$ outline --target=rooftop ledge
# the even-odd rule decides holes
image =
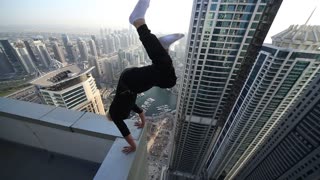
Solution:
[[[127,155],[121,152],[123,146],[127,145],[116,126],[104,116],[86,112],[76,111],[58,107],[37,104],[5,98],[0,98],[0,139],[41,149],[56,153],[97,163],[101,163],[100,167],[94,177],[95,180],[106,179],[113,179],[117,180],[128,179],[146,179],[147,175],[146,156],[146,135],[145,130],[137,129],[134,125],[134,121],[131,120],[125,121],[129,128],[133,137],[136,141],[138,146],[136,151]]]

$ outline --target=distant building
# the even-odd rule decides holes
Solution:
[[[80,54],[80,59],[82,62],[90,60],[89,59],[89,57],[88,48],[85,41],[80,38],[77,40],[77,42]]]
[[[15,51],[13,47],[9,41],[7,40],[0,40],[0,49],[2,49],[2,53],[4,58],[4,61],[7,60],[9,61],[9,63],[9,65],[8,62],[3,63],[7,68],[8,66],[8,72],[12,72],[12,66],[13,68],[15,73],[23,73],[24,71],[24,70],[20,62],[19,61],[18,57],[16,56]],[[11,65],[11,68],[10,65],[9,66],[10,63]]]
[[[33,62],[36,63],[37,61],[36,56],[34,52],[34,50],[32,45],[33,44],[26,40],[24,41],[23,41],[26,48],[28,52],[28,53],[30,56]]]
[[[104,32],[102,27],[100,30],[100,33],[101,39],[105,38]]]
[[[44,104],[62,107],[75,110],[91,112],[103,115],[105,115],[105,110],[101,98],[99,90],[97,89],[95,81],[91,74],[92,68],[86,69],[82,69],[76,65],[70,65],[51,72],[31,82],[31,83],[35,85],[42,99]]]
[[[121,43],[120,38],[118,34],[117,34],[113,35],[113,36],[115,48],[115,51],[117,51],[121,49],[122,47],[121,48]]]
[[[68,59],[70,63],[74,63],[78,62],[78,56],[76,48],[71,42],[68,42],[67,45],[66,49],[68,57]]]
[[[119,71],[121,72],[127,67],[128,61],[128,56],[129,54],[125,51],[120,49],[118,52],[118,56],[119,60],[118,59],[119,67]]]
[[[66,62],[63,52],[60,47],[58,43],[59,42],[54,41],[53,43],[52,41],[52,46],[55,58],[62,63],[66,63]]]
[[[99,58],[97,62],[98,62],[98,66],[99,74],[101,78],[101,83],[108,84],[112,84],[116,82],[117,82],[117,76],[118,78],[120,74],[117,74],[116,67],[115,69],[118,59],[118,55],[110,57],[105,57]]]
[[[67,54],[67,58],[69,63],[74,63],[78,62],[78,56],[76,48],[73,44],[69,39],[69,37],[65,34],[63,34],[62,37],[63,43]]]
[[[68,35],[64,34],[62,34],[62,40],[65,48],[67,48],[68,42],[69,44],[69,39]]]
[[[128,34],[122,34],[120,37],[120,41],[121,47],[122,49],[126,49],[129,48],[130,44]]]
[[[13,67],[11,63],[10,62],[9,58],[2,47],[0,45],[0,75],[9,74],[9,73],[13,73],[15,72]]]
[[[24,46],[23,42],[18,42],[16,43],[15,43],[14,47],[16,55],[18,58],[18,59],[22,65],[23,68],[26,73],[31,74],[36,72],[37,70],[36,66],[35,65],[35,61],[34,63],[30,56],[28,52],[26,47]]]
[[[89,39],[89,46],[91,55],[95,57],[98,57],[98,52],[96,46],[95,41],[91,39],[90,41]]]
[[[91,35],[91,39],[94,41],[96,48],[96,50],[99,57],[101,54],[100,49],[100,45],[95,35]]]
[[[38,56],[39,60],[44,68],[49,68],[52,61],[49,53],[47,49],[45,44],[42,41],[38,40],[34,40],[34,42],[33,42],[35,46],[36,52]]]
[[[108,54],[116,52],[115,40],[113,36],[109,35],[107,35],[105,39],[104,37],[102,40],[103,53],[105,54]]]

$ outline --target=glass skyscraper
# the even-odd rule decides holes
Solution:
[[[317,76],[309,86],[305,93],[300,96],[298,101],[293,106],[283,117],[276,128],[270,135],[268,139],[254,155],[250,159],[245,165],[241,166],[242,169],[234,176],[236,179],[255,180],[257,179],[262,180],[283,179],[288,180],[294,179],[313,180],[320,177],[320,130],[320,95],[320,76]]]
[[[244,81],[249,72],[245,68],[251,68],[261,45],[282,1],[254,0],[195,0],[193,6],[192,14],[189,31],[186,62],[182,84],[178,100],[177,111],[177,123],[176,127],[174,148],[171,157],[170,167],[169,169],[172,175],[172,179],[176,176],[194,177],[200,175],[204,167],[210,151],[225,122],[224,118],[226,107],[233,106],[233,102],[229,100],[234,93],[240,91],[234,89],[237,81]]]
[[[230,114],[224,127],[216,142],[206,165],[209,177],[216,179],[223,177],[227,179],[232,179],[240,170],[245,163],[249,161],[250,157],[260,150],[258,149],[264,141],[277,126],[282,118],[297,101],[301,95],[308,87],[311,81],[320,74],[320,54],[317,50],[319,47],[319,41],[317,37],[319,31],[319,27],[297,26],[291,26],[290,28],[274,36],[272,45],[265,44],[261,49],[254,67],[242,90],[232,111]],[[287,146],[286,149],[292,148]]]

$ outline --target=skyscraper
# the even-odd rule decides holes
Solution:
[[[25,72],[29,74],[34,73],[36,72],[36,68],[35,64],[31,58],[25,46],[24,47],[24,43],[19,41],[14,44],[14,48],[16,56],[20,62]]]
[[[95,35],[91,35],[91,38],[94,42],[96,47],[97,55],[100,56],[101,54],[100,49],[100,45]]]
[[[99,70],[100,72],[99,68],[100,68],[98,64],[98,55],[94,40],[90,39],[92,40],[89,40],[89,45],[90,51],[92,55],[93,56],[90,56],[88,60],[89,62],[89,66],[91,67],[95,67],[92,72],[93,75],[97,82],[98,81],[99,83],[100,79],[100,75]]]
[[[120,37],[120,43],[122,48],[125,49],[129,48],[129,38],[128,34],[122,34]]]
[[[91,39],[90,41],[89,39],[89,45],[90,51],[92,56],[97,57],[98,57],[98,54],[96,46],[95,41]]]
[[[73,63],[78,62],[78,53],[77,55],[76,47],[70,42],[68,42],[67,45],[66,49],[69,61],[69,62]]]
[[[314,180],[320,177],[319,165],[320,159],[320,135],[319,131],[320,123],[320,98],[319,94],[320,90],[320,76],[318,75],[310,84],[308,89],[302,94],[300,96],[296,103],[285,113],[273,131],[265,142],[257,149],[255,154],[245,163],[239,167],[240,171],[234,175],[235,178],[241,180],[255,180],[292,179]]]
[[[113,36],[115,48],[115,51],[119,51],[122,47],[121,46],[120,38],[118,34],[114,34]]]
[[[62,36],[63,43],[67,53],[67,58],[70,63],[74,63],[78,61],[78,57],[77,53],[76,48],[69,39],[68,35],[64,34]]]
[[[102,27],[100,30],[100,33],[101,39],[105,38],[104,32]]]
[[[12,73],[14,73],[14,69],[10,62],[8,57],[5,52],[4,50],[0,45],[0,74],[2,75]]]
[[[28,52],[28,53],[30,56],[33,62],[36,63],[37,61],[34,51],[32,48],[30,43],[28,43],[30,42],[26,40],[24,41],[23,41],[26,48]]]
[[[88,61],[89,56],[88,51],[87,45],[86,45],[85,41],[83,41],[80,37],[77,41],[78,46],[80,54],[80,57],[81,61]]]
[[[14,68],[14,72],[19,73],[23,73],[24,71],[24,70],[20,62],[19,63],[19,59],[15,53],[15,51],[13,47],[9,41],[7,40],[0,40],[0,48],[1,48],[4,55],[9,62],[12,66]],[[9,69],[10,67],[11,66],[7,63],[4,63],[6,64]]]
[[[272,45],[264,45],[261,49],[256,64],[247,81],[229,117],[225,126],[216,143],[208,161],[207,166],[210,178],[218,178],[225,175],[227,179],[232,178],[239,170],[242,166],[257,150],[257,149],[274,129],[282,117],[297,100],[299,96],[303,93],[313,79],[320,74],[320,53],[316,51],[320,46],[320,42],[316,37],[320,32],[319,27],[295,26],[291,26],[290,28],[272,37],[273,41]]]
[[[47,49],[45,44],[41,41],[36,39],[36,40],[33,41],[33,42],[35,46],[36,52],[43,67],[45,68],[49,68],[50,65],[52,60],[51,59],[50,55]]]
[[[225,122],[224,115],[227,113],[226,108],[233,105],[232,96],[238,96],[233,92],[240,92],[235,87],[243,82],[247,76],[252,65],[282,1],[250,0],[199,0],[194,2],[189,32],[186,65],[177,107],[177,121],[174,148],[171,156],[170,169],[173,178],[181,175],[191,177],[199,176],[202,172],[210,151]]]
[[[118,60],[118,55],[116,55],[116,56],[100,58],[98,61],[99,67],[100,67],[99,69],[98,67],[100,76],[104,83],[109,84],[114,84],[112,83],[117,82],[116,79],[116,74],[114,66],[114,64],[117,64]]]
[[[32,81],[31,83],[35,85],[42,99],[43,103],[60,107],[82,111],[92,112],[98,114],[105,115],[105,110],[101,98],[100,93],[96,86],[95,80],[91,74],[91,70],[94,68],[84,69],[81,68],[77,65],[70,65],[51,72],[43,76]]]
[[[68,42],[69,44],[69,39],[68,35],[64,34],[62,34],[62,40],[65,48],[67,48]]]
[[[59,42],[53,41],[52,44],[52,46],[55,58],[62,63],[66,63],[66,61],[63,53],[58,43]]]

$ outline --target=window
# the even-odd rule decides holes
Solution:
[[[245,9],[246,12],[253,12],[255,8],[255,6],[253,5],[247,5]]]
[[[258,7],[258,12],[264,12],[262,11],[266,8],[264,7],[266,6],[262,5]]]
[[[216,11],[217,7],[217,4],[212,4],[210,8],[211,11]]]

